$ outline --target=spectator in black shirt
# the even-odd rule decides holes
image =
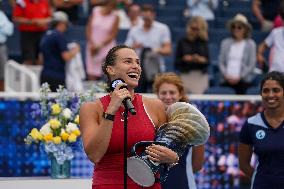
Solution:
[[[176,54],[175,59],[175,68],[181,73],[181,77],[184,83],[186,91],[187,92],[198,94],[201,94],[208,88],[209,82],[207,71],[207,69],[209,62],[208,39],[208,27],[206,21],[201,17],[197,16],[192,18],[188,23],[186,29],[186,36],[179,40],[177,44]]]

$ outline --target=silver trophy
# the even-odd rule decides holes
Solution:
[[[138,153],[137,150],[140,146],[144,148],[152,144],[156,144],[164,146],[176,152],[180,156],[182,155],[188,145],[200,145],[205,143],[209,137],[210,131],[209,125],[205,117],[197,108],[192,105],[188,103],[182,102],[176,102],[168,107],[167,112],[168,122],[164,124],[158,129],[156,134],[155,141],[145,141],[139,142],[134,145],[132,149],[132,156],[127,159],[127,173],[130,178],[139,185],[146,187],[150,187],[156,182],[157,178],[161,181],[165,180],[170,167],[168,164],[162,164],[156,163],[148,159],[147,154],[145,151]]]

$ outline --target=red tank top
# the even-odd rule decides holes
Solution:
[[[110,142],[106,153],[99,163],[98,162],[95,166],[93,178],[93,189],[116,189],[123,188],[123,177],[124,179],[123,170],[124,164],[123,157],[124,135],[124,124],[123,115],[124,107],[120,107],[118,111],[116,112]],[[134,106],[136,111],[136,115],[131,115],[129,112],[128,119],[128,153],[129,153],[134,144],[140,141],[153,141],[155,134],[155,128],[154,124],[151,119],[147,113],[142,101],[142,96],[136,93],[132,102]],[[111,98],[109,94],[99,99],[102,103],[104,111],[106,110]],[[135,183],[128,177],[127,184],[129,189],[139,189],[145,188],[140,186]],[[159,183],[156,183],[148,189],[159,189],[161,188]]]

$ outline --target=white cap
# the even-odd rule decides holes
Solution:
[[[57,11],[53,13],[53,17],[52,20],[58,22],[69,22],[68,16],[65,12],[61,11]]]
[[[228,24],[229,26],[229,28],[231,28],[233,24],[237,22],[241,23],[245,26],[250,30],[252,30],[252,27],[248,21],[246,17],[247,16],[243,16],[245,15],[238,13],[240,14],[236,14],[233,19],[230,20]]]

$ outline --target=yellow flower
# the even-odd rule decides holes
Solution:
[[[69,136],[69,134],[64,131],[66,130],[62,129],[61,131],[61,135],[60,135],[63,141],[67,141],[67,140]]]
[[[79,124],[79,115],[77,115],[74,121],[76,124]]]
[[[50,118],[49,123],[51,127],[51,128],[56,129],[60,127],[61,125],[61,123],[56,119],[51,119]]]
[[[31,132],[30,131],[30,136],[35,140],[42,140],[43,136],[42,135],[38,130],[39,129],[33,128]]]
[[[45,142],[52,141],[53,137],[54,136],[50,133],[46,135],[44,135],[44,140]]]
[[[51,107],[52,110],[52,114],[57,115],[61,112],[61,108],[59,104],[53,104]]]
[[[74,130],[71,132],[77,136],[77,137],[81,135],[81,134],[80,130],[76,129],[78,130]]]
[[[72,134],[69,135],[68,140],[70,143],[76,142],[77,136],[76,135],[72,133]]]
[[[53,138],[53,142],[56,144],[60,144],[61,142],[61,137],[57,136]]]

